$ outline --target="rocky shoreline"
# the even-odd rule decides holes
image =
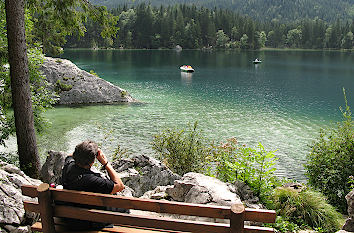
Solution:
[[[112,162],[113,167],[120,175],[126,186],[124,191],[119,195],[128,196],[132,196],[142,198],[157,199],[210,205],[229,206],[235,203],[242,203],[246,206],[252,208],[264,208],[258,199],[247,185],[241,182],[237,182],[233,184],[225,183],[215,178],[196,173],[188,173],[181,177],[170,170],[159,161],[153,158],[143,155],[139,155],[129,159],[123,159]],[[29,227],[38,217],[37,215],[25,213],[22,202],[26,197],[22,196],[20,186],[26,184],[38,185],[43,182],[60,184],[61,170],[63,166],[66,153],[62,152],[49,151],[47,159],[41,170],[42,179],[38,180],[32,179],[25,175],[20,169],[13,165],[0,161],[0,233],[9,233],[30,232]],[[354,190],[346,196],[349,206],[348,211],[349,217],[341,233],[351,232],[354,220]],[[215,222],[225,221],[223,220],[202,218],[204,219],[189,219],[192,220],[199,220]],[[132,214],[147,214],[142,211],[132,210]],[[183,216],[167,215],[168,217],[179,218],[186,218]],[[159,216],[162,214],[155,214]]]
[[[39,69],[50,84],[49,89],[57,93],[59,97],[57,104],[62,105],[91,104],[105,103],[109,104],[118,103],[125,103],[136,102],[136,100],[125,90],[99,77],[93,72],[90,73],[79,68],[69,60],[57,58],[45,57],[43,64]]]

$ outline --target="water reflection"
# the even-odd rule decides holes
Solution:
[[[186,85],[190,85],[192,83],[192,79],[193,73],[185,72],[181,72],[181,78],[182,84]]]

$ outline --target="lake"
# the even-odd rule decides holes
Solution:
[[[298,51],[208,51],[186,50],[179,52],[168,50],[66,50],[62,57],[70,60],[86,71],[94,70],[100,77],[125,89],[141,103],[137,104],[105,105],[67,107],[56,107],[45,114],[53,126],[47,132],[38,138],[40,150],[43,156],[47,150],[59,150],[72,152],[76,144],[86,139],[98,141],[107,155],[111,155],[118,144],[133,154],[144,154],[153,155],[151,144],[154,135],[164,129],[176,127],[183,128],[197,120],[204,136],[216,142],[220,142],[235,136],[240,143],[255,146],[260,142],[269,150],[275,150],[279,158],[277,174],[302,181],[305,179],[303,165],[309,150],[308,145],[318,136],[320,128],[332,127],[342,119],[339,107],[344,105],[342,87],[346,88],[349,105],[354,103],[353,89],[354,85],[354,55],[348,52]],[[192,65],[196,72],[192,74],[181,73],[179,67],[184,64]],[[264,63],[255,65],[251,62],[257,57]]]

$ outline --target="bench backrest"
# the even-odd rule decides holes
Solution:
[[[21,187],[23,195],[31,197],[38,197],[38,202],[28,201],[24,201],[24,207],[26,211],[40,213],[44,232],[55,232],[53,217],[65,217],[98,222],[107,222],[115,224],[151,228],[155,228],[175,231],[213,233],[269,232],[274,232],[273,228],[250,226],[245,226],[243,221],[251,221],[265,223],[274,223],[276,215],[274,210],[254,209],[246,208],[241,204],[236,204],[231,207],[205,205],[159,200],[154,200],[86,192],[51,188],[45,183],[38,186],[25,185]],[[88,209],[70,206],[60,205],[53,205],[54,201],[59,201],[77,203],[99,206],[106,206],[120,208],[140,210],[161,213],[185,215],[223,219],[230,219],[230,224],[205,222],[147,216],[135,215],[123,213],[107,211],[96,209]]]

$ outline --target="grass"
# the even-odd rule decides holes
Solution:
[[[321,232],[331,233],[339,230],[343,224],[344,217],[332,206],[328,204],[323,194],[308,189],[300,192],[287,188],[277,188],[273,196],[273,208],[276,209],[278,215],[282,217],[286,221],[292,222],[303,228],[309,227],[318,231]]]

